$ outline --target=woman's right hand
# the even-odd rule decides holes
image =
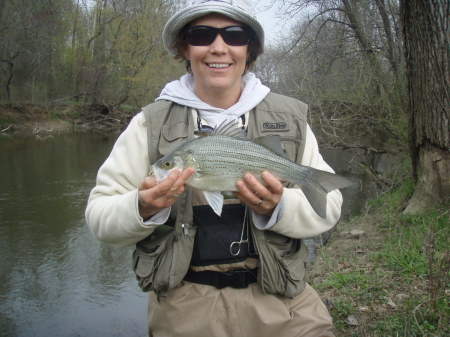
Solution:
[[[139,208],[139,213],[144,220],[148,219],[162,209],[169,207],[175,203],[176,197],[184,193],[186,187],[186,183],[196,170],[192,168],[187,168],[182,171],[174,169],[165,180],[158,184],[156,178],[152,176],[146,177],[138,188]]]

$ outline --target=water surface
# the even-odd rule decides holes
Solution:
[[[96,172],[110,151],[117,134],[105,135],[93,133],[58,134],[44,139],[29,137],[0,138],[0,253],[2,257],[0,268],[0,335],[9,336],[146,336],[146,294],[140,291],[131,270],[130,249],[113,249],[97,241],[89,231],[84,219],[84,211],[88,194],[95,183]]]

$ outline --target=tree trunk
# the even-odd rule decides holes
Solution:
[[[448,204],[450,192],[450,158],[449,113],[450,109],[449,94],[449,0],[429,0],[417,1],[401,0],[401,15],[403,26],[406,66],[406,74],[408,86],[408,106],[410,114],[409,132],[410,138],[410,148],[414,177],[417,181],[415,192],[405,212],[418,213],[426,208],[435,204]]]
[[[399,72],[398,66],[399,62],[398,57],[395,52],[394,43],[393,32],[390,19],[387,11],[386,6],[385,0],[376,0],[376,4],[383,24],[383,30],[386,40],[386,56],[391,65],[391,66],[396,78],[398,78]]]
[[[0,63],[6,63],[8,66],[8,77],[5,84],[7,96],[7,100],[9,104],[12,104],[11,91],[11,85],[14,75],[13,69],[14,67],[14,60],[19,56],[20,52],[20,47],[9,60],[1,60],[0,58]]]

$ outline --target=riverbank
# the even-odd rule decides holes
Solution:
[[[395,190],[379,198],[368,202],[363,214],[338,225],[327,244],[319,250],[316,260],[310,267],[309,282],[313,285],[327,305],[333,317],[338,336],[449,336],[448,284],[449,260],[449,213],[447,209],[434,209],[421,216],[401,215],[413,191],[413,183],[407,182]]]
[[[61,132],[90,129],[101,129],[105,130],[112,129],[123,129],[129,122],[133,115],[137,113],[139,109],[127,106],[115,107],[98,104],[91,104],[87,105],[76,102],[65,102],[67,103],[49,104],[31,104],[27,103],[14,105],[0,104],[0,133],[31,133],[38,134],[56,132]]]

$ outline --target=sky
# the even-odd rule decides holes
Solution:
[[[293,22],[292,20],[288,21],[287,22],[279,17],[279,7],[274,0],[253,0],[253,4],[255,9],[256,16],[258,20],[262,25],[264,29],[265,33],[266,44],[277,41],[280,35],[279,33],[287,30]],[[274,6],[270,6],[273,2]]]

